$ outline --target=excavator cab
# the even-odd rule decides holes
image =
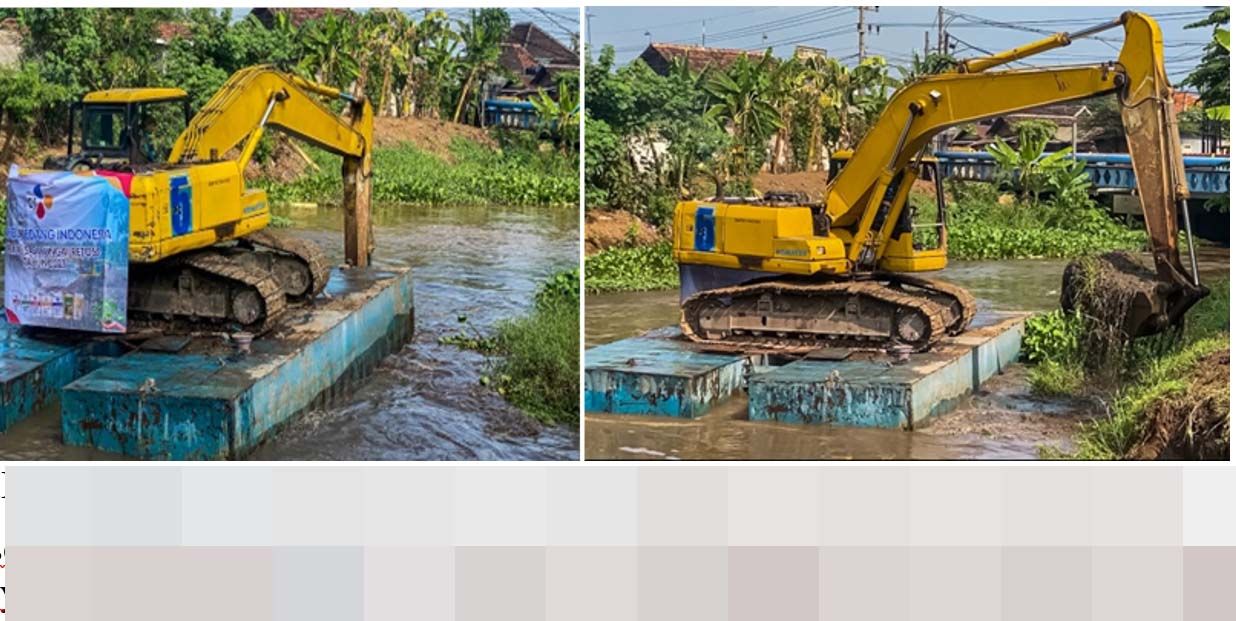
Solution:
[[[47,162],[45,168],[71,170],[100,169],[131,171],[166,164],[173,145],[191,118],[188,96],[183,90],[175,88],[126,88],[91,92],[70,107],[66,156]]]

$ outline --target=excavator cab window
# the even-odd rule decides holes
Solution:
[[[190,120],[187,100],[183,98],[119,103],[77,103],[71,110],[71,126],[76,125],[77,113],[80,109],[80,155],[105,160],[119,160],[130,166],[155,165],[166,163],[172,147]],[[71,128],[68,153],[69,159],[73,160],[73,132]]]

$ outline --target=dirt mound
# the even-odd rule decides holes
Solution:
[[[308,162],[289,142],[288,138],[280,136],[275,140],[275,148],[263,163],[259,164],[256,160],[251,160],[247,165],[245,171],[245,178],[251,180],[261,177],[265,177],[281,183],[288,183],[294,181],[304,174],[310,166]],[[233,152],[230,156],[235,157]]]
[[[587,213],[585,225],[585,250],[588,255],[616,246],[654,244],[663,238],[656,228],[626,211],[591,211]]]
[[[497,145],[485,129],[468,125],[458,124],[435,119],[379,117],[375,119],[375,144],[380,147],[393,146],[403,143],[411,143],[419,149],[448,160],[450,159],[449,147],[454,138],[459,137],[491,147]]]
[[[1228,460],[1230,449],[1230,349],[1225,349],[1198,362],[1189,388],[1180,395],[1155,402],[1147,408],[1146,424],[1138,441],[1125,457],[1132,459],[1199,460]]]
[[[799,172],[774,174],[762,171],[756,175],[752,182],[754,189],[761,193],[771,191],[803,192],[813,201],[819,201],[823,199],[828,181],[828,174],[826,170],[813,172]]]

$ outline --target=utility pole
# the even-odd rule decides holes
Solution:
[[[944,40],[944,11],[943,6],[938,6],[937,15],[937,53],[945,53]]]
[[[706,20],[701,20],[701,47],[707,47],[706,40]]]
[[[924,59],[925,61],[929,54],[929,32],[924,30]]]
[[[878,12],[878,7],[870,6],[857,6],[858,14],[858,22],[857,26],[858,32],[858,60],[861,63],[865,57],[866,50],[865,43],[865,37],[868,26],[865,21],[865,11],[871,11]]]

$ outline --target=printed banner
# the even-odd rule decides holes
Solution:
[[[97,332],[126,332],[128,269],[129,202],[125,194],[107,178],[63,172],[41,172],[23,175],[15,165],[9,171],[4,286],[6,316],[9,323]]]

